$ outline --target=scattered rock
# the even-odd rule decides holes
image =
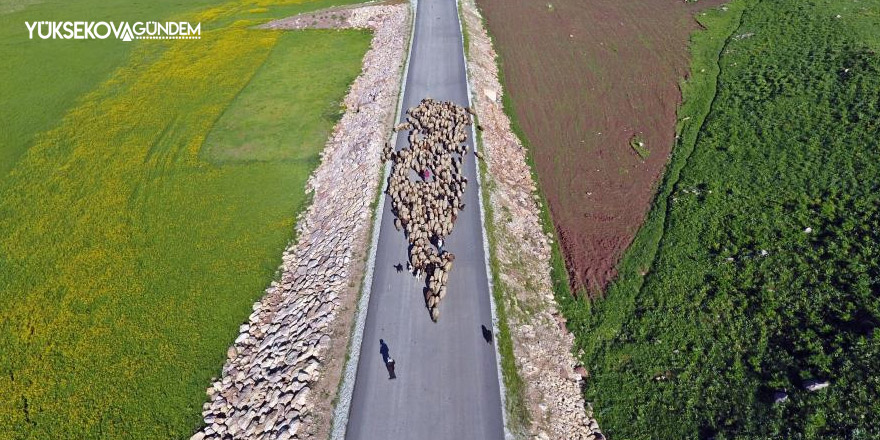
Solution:
[[[778,390],[773,393],[773,403],[775,404],[779,404],[784,402],[788,400],[788,395],[785,391],[779,390]]]
[[[804,383],[804,388],[810,392],[814,392],[828,387],[831,384],[827,381],[820,381],[815,379],[813,380],[809,380]]]
[[[496,102],[497,100],[497,92],[491,89],[487,89],[483,91],[485,95],[491,102]]]

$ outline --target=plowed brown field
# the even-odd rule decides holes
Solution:
[[[614,266],[633,238],[646,212],[674,141],[677,104],[681,101],[678,82],[686,73],[688,36],[698,25],[692,17],[699,9],[722,3],[718,0],[690,4],[673,0],[622,1],[618,0],[560,0],[538,1],[478,0],[502,60],[504,84],[519,123],[531,146],[539,180],[548,202],[566,259],[573,287],[598,292],[614,277]],[[629,145],[634,136],[640,137],[649,153],[643,158]]]

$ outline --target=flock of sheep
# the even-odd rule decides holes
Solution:
[[[468,180],[464,175],[462,161],[469,149],[465,144],[473,110],[448,102],[441,102],[426,97],[415,107],[408,109],[406,121],[396,126],[395,131],[409,130],[409,146],[398,151],[386,144],[382,154],[383,161],[392,160],[393,164],[386,191],[392,202],[395,229],[404,231],[410,244],[408,268],[416,277],[427,276],[427,284],[424,296],[431,318],[435,323],[439,318],[439,303],[447,293],[448,278],[455,256],[443,249],[443,239],[451,233],[459,211],[464,208],[463,197]]]

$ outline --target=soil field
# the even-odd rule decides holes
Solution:
[[[679,81],[686,75],[688,63],[687,38],[698,26],[692,14],[719,1],[700,1],[698,6],[674,0],[639,1],[641,2],[552,0],[541,2],[511,2],[500,0],[478,0],[501,59],[506,106],[521,137],[525,137],[562,246],[573,287],[598,292],[614,277],[615,264],[632,240],[650,204],[658,178],[662,173],[675,138],[676,108],[680,101]]]

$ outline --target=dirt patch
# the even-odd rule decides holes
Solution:
[[[615,265],[636,233],[649,206],[674,141],[677,106],[681,98],[678,83],[688,70],[688,36],[698,25],[692,15],[700,9],[719,4],[721,0],[708,0],[693,4],[671,0],[643,2],[554,0],[538,2],[512,2],[501,0],[478,0],[503,63],[504,85],[522,130],[530,143],[539,181],[546,195],[574,287],[597,293],[615,276]],[[629,144],[634,137],[641,140],[642,155]]]

